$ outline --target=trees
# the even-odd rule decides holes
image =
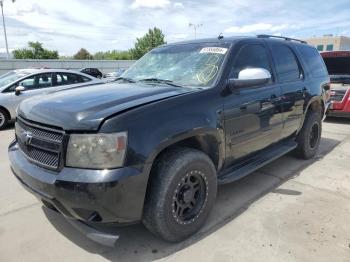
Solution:
[[[148,52],[152,49],[158,46],[166,43],[164,35],[161,30],[155,27],[156,28],[151,29],[142,37],[137,39],[134,47],[126,51],[121,51],[115,50],[104,52],[101,51],[94,54],[92,58],[76,58],[77,54],[73,57],[76,59],[84,59],[107,60],[125,60],[138,59]],[[78,53],[83,50],[87,52],[85,49],[81,49]]]
[[[94,54],[93,59],[98,60],[129,60],[131,59],[131,55],[130,51],[123,51],[113,50],[111,51],[103,52],[101,51]]]
[[[148,52],[152,49],[158,46],[166,43],[164,35],[160,28],[154,27],[153,29],[149,29],[147,33],[141,38],[137,38],[134,47],[130,49],[125,51],[121,51],[115,50],[104,52],[98,52],[93,55],[88,52],[85,48],[81,48],[73,57],[74,59],[81,60],[89,60],[93,59],[98,60],[123,60],[138,59]],[[43,44],[39,42],[28,42],[28,48],[18,49],[13,51],[13,54],[16,59],[68,59],[72,57],[63,57],[59,58],[58,52],[49,50],[43,48]]]
[[[53,51],[43,48],[43,44],[39,42],[30,42],[32,41],[28,42],[28,48],[24,48],[15,50],[13,52],[15,59],[58,59],[59,57],[58,53],[57,51]]]
[[[89,60],[93,59],[93,57],[86,49],[82,48],[73,56],[74,59],[79,60]]]
[[[137,59],[141,58],[141,57],[152,49],[158,46],[166,43],[165,41],[165,37],[161,30],[155,27],[153,29],[149,29],[148,33],[146,33],[143,37],[139,38],[138,37],[134,47],[134,48],[130,49],[131,54],[133,59]]]

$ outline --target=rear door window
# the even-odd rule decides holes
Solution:
[[[69,85],[82,83],[87,82],[92,80],[84,76],[72,73],[65,73],[61,72],[63,73],[56,73],[56,85],[60,86],[61,85]]]
[[[303,60],[306,64],[313,77],[318,77],[327,76],[328,74],[326,67],[322,58],[318,51],[314,48],[309,46],[298,46],[297,48],[301,55]]]
[[[277,74],[280,81],[281,82],[288,82],[297,81],[301,79],[302,77],[302,73],[299,64],[295,55],[291,49],[291,48],[285,45],[274,43],[271,46],[272,51],[275,61]]]
[[[55,76],[54,81],[54,85],[57,86],[65,85],[65,81],[62,75],[58,73],[56,73]]]

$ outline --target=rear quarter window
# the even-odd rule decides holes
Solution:
[[[319,77],[328,76],[328,73],[324,62],[321,56],[318,51],[314,48],[309,46],[298,46],[297,48],[302,57],[302,59],[308,68],[308,70],[314,78],[315,77]]]

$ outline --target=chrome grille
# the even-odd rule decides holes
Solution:
[[[32,162],[42,167],[54,170],[58,170],[60,166],[60,162],[62,150],[62,145],[64,136],[64,132],[62,131],[49,128],[35,124],[30,123],[22,118],[17,118],[15,126],[16,138],[19,146],[21,150],[28,159]]]

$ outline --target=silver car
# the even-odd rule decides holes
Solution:
[[[100,83],[102,83],[102,81],[89,75],[75,71],[62,69],[22,69],[8,72],[0,77],[0,130],[6,127],[9,121],[14,119],[16,109],[20,102],[27,98],[41,94],[50,93],[54,91],[75,87]]]

